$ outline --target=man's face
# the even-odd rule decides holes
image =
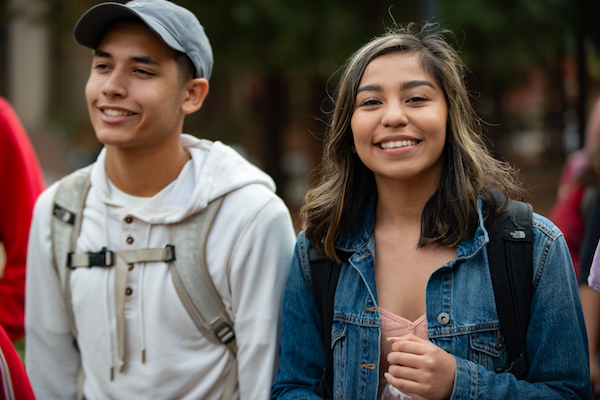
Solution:
[[[173,55],[173,50],[166,46],[151,30],[141,23],[128,22],[117,24],[106,32],[95,51],[90,76],[87,83],[85,92],[90,118],[98,140],[107,146],[143,148],[149,146],[160,148],[165,141],[174,136],[179,136],[184,114],[181,109],[183,101],[182,86],[178,78],[178,67]]]

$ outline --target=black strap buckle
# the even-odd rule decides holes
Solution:
[[[88,252],[89,256],[89,267],[96,266],[105,267],[109,267],[114,265],[114,252],[110,251],[104,246],[98,253]]]
[[[90,268],[94,266],[105,267],[110,267],[114,265],[114,252],[110,251],[104,246],[99,252],[88,252],[88,263],[87,267]],[[69,252],[67,258],[67,267],[74,269],[72,262],[72,258],[73,252]]]
[[[164,262],[172,262],[176,260],[175,251],[175,246],[173,245],[166,245],[166,260],[165,258]]]
[[[224,323],[214,330],[214,333],[220,341],[224,344],[228,344],[235,340],[235,334],[231,326],[227,323]]]

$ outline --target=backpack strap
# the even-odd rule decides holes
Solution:
[[[209,274],[205,256],[206,252],[206,243],[211,226],[223,201],[222,197],[211,202],[204,211],[191,216],[174,227],[173,238],[174,242],[178,244],[177,260],[171,267],[171,272],[175,286],[185,307],[199,330],[210,340],[217,344],[223,344],[235,355],[237,351],[233,323],[230,319]]]
[[[153,248],[113,252],[105,248],[96,253],[74,253],[80,232],[85,201],[91,185],[90,180],[91,165],[67,176],[61,180],[55,194],[51,233],[54,266],[59,277],[64,295],[72,334],[76,345],[77,333],[71,301],[70,274],[73,269],[84,267],[115,267],[115,302],[119,361],[117,367],[120,372],[124,365],[124,297],[128,265],[133,263],[162,261],[168,263],[175,286],[181,300],[193,321],[203,335],[213,343],[225,345],[235,356],[237,351],[233,324],[228,315],[209,274],[205,256],[206,242],[211,225],[222,203],[223,197],[208,204],[207,208],[174,225],[173,240],[177,245],[177,258],[174,245],[168,245],[164,248]],[[237,357],[226,380],[222,400],[231,399],[237,389]]]
[[[317,389],[317,394],[324,399],[333,399],[333,350],[331,344],[331,333],[333,321],[335,294],[339,277],[341,270],[341,265],[328,258],[310,243],[309,245],[309,262],[314,292],[313,293],[321,317],[322,327],[322,337],[324,345],[326,362],[319,385]]]
[[[526,336],[530,318],[530,309],[533,296],[533,237],[532,208],[530,204],[508,199],[507,209],[496,215],[486,223],[490,241],[488,245],[488,257],[497,311],[508,354],[506,365],[496,372],[509,372],[513,374],[519,379],[525,379],[529,368],[526,350]]]
[[[90,174],[93,164],[67,175],[60,180],[54,198],[53,215],[51,219],[51,244],[54,266],[60,281],[63,293],[71,332],[76,346],[77,332],[71,303],[70,280],[71,268],[66,268],[69,254],[75,250],[76,242],[80,232],[85,201],[91,185],[90,180]]]
[[[69,252],[67,265],[68,269],[99,267],[115,267],[115,313],[117,336],[117,349],[118,353],[117,370],[122,373],[125,362],[125,296],[128,270],[128,266],[136,263],[157,262],[161,262],[172,263],[175,259],[175,245],[168,245],[164,248],[151,248],[113,252],[104,248],[98,253],[91,252],[75,254]],[[142,349],[142,363],[145,363],[145,349]],[[114,376],[114,372],[111,367],[110,375],[112,380]]]
[[[224,344],[235,357],[237,353],[234,326],[216,289],[210,276],[206,259],[206,245],[210,229],[225,197],[221,197],[209,203],[204,211],[194,214],[174,227],[173,238],[178,245],[178,258],[170,267],[173,282],[183,304],[200,332],[208,339],[217,344]],[[231,400],[238,388],[237,371],[237,356],[225,381],[221,400]]]

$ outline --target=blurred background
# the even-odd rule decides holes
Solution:
[[[520,168],[535,211],[547,216],[555,200],[560,171],[568,154],[581,147],[591,107],[600,94],[600,0],[315,0],[293,1],[258,0],[216,1],[174,0],[179,4],[193,11],[204,26],[214,50],[215,64],[209,95],[201,111],[187,118],[184,132],[233,145],[250,160],[274,177],[280,194],[295,215],[306,191],[318,176],[311,172],[318,166],[321,155],[321,138],[330,106],[327,95],[337,84],[337,72],[351,52],[395,23],[436,21],[455,33],[448,40],[457,49],[470,71],[467,79],[477,111],[485,122],[483,129],[493,145],[491,152]],[[39,157],[48,184],[70,172],[93,161],[101,148],[89,123],[84,93],[92,55],[90,50],[77,45],[72,38],[72,29],[79,16],[98,1],[86,0],[0,0],[0,94],[12,103],[26,128]]]

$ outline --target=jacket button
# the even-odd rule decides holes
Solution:
[[[450,321],[450,317],[448,313],[443,312],[439,314],[438,313],[437,319],[438,323],[443,326],[447,325]]]

